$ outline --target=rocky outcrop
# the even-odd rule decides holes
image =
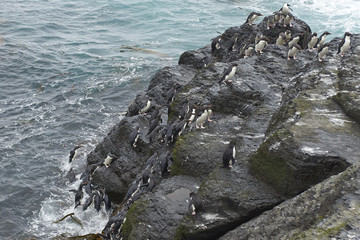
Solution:
[[[310,234],[314,232],[308,223],[319,223],[320,216],[331,217],[335,215],[324,214],[324,209],[351,208],[358,195],[353,185],[358,181],[356,164],[360,156],[357,146],[360,141],[359,114],[359,47],[360,39],[358,35],[352,36],[352,46],[343,59],[335,54],[340,39],[331,40],[327,61],[317,62],[316,53],[305,50],[299,51],[298,60],[287,60],[288,47],[273,44],[280,32],[290,29],[293,34],[302,33],[299,43],[303,47],[312,31],[304,21],[296,19],[292,28],[279,25],[270,29],[266,29],[266,20],[253,27],[247,24],[226,30],[222,37],[221,48],[212,52],[209,46],[180,55],[179,65],[162,69],[151,79],[148,90],[137,96],[126,115],[88,156],[88,168],[82,177],[98,187],[104,188],[117,207],[102,234],[103,238],[128,239],[216,239],[222,236],[226,239],[242,239],[246,238],[267,239],[296,236],[300,230],[308,229]],[[206,121],[204,129],[197,129],[193,121],[181,135],[169,133],[176,128],[185,112],[196,110],[196,118],[208,109],[212,109],[211,121]],[[261,32],[270,42],[262,54],[256,53],[251,57],[243,58],[242,47],[254,42],[256,34]],[[223,168],[222,163],[223,153],[231,139],[236,141],[236,161],[233,168]],[[189,192],[198,192],[202,200],[202,208],[195,216],[188,213]],[[224,70],[233,63],[238,63],[238,69],[231,84],[218,84]],[[287,216],[278,216],[281,211],[295,215],[293,221],[307,214],[312,215],[296,225],[289,223],[287,228],[278,230]],[[157,128],[158,134],[149,134],[151,115],[159,108],[162,122]],[[141,134],[136,147],[130,144],[129,136],[139,126]],[[239,34],[237,51],[227,51],[229,42],[235,34]],[[152,108],[146,115],[137,113],[150,97],[152,101]],[[102,165],[109,152],[117,156],[108,168]],[[353,178],[350,182],[330,192],[324,190]],[[343,202],[342,196],[349,196],[352,202],[348,205]],[[347,225],[340,224],[342,231],[348,231]],[[318,201],[320,206],[307,207]],[[328,199],[322,194],[328,193]]]
[[[360,231],[360,208],[359,204],[360,196],[360,173],[359,164],[357,163],[346,170],[310,188],[310,189],[295,197],[282,203],[271,210],[266,212],[260,216],[244,224],[220,238],[221,240],[240,239],[328,239],[332,238],[337,239],[358,239]]]

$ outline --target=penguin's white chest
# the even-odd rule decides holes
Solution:
[[[286,25],[289,24],[292,18],[288,15],[284,18],[284,22]]]
[[[265,47],[266,43],[264,40],[259,41],[256,45],[255,48],[256,53],[258,51],[260,51]]]
[[[298,37],[293,38],[289,43],[288,46],[291,47],[295,44],[297,44],[300,38]]]
[[[253,47],[249,47],[245,52],[245,55],[251,55],[254,49]]]
[[[350,48],[350,38],[351,37],[347,36],[345,37],[345,41],[342,47],[341,46],[341,51],[342,53],[346,51]]]
[[[233,77],[235,74],[237,68],[238,67],[234,66],[228,76],[225,77],[225,80],[227,80]]]
[[[308,48],[313,48],[314,47],[316,43],[318,38],[314,36],[314,38],[313,36],[308,44]]]
[[[234,145],[233,150],[233,157],[235,160],[236,154],[236,150]]]
[[[326,37],[326,35],[324,35],[319,42],[319,46],[321,46],[325,43]]]
[[[107,156],[104,161],[104,165],[107,167],[109,167],[113,159],[113,157]]]
[[[292,47],[288,52],[288,56],[290,57],[294,57],[297,53],[299,51],[296,47]]]
[[[323,58],[327,53],[328,51],[328,47],[325,47],[319,52],[318,56],[319,54],[319,58]]]
[[[284,45],[285,41],[280,35],[277,39],[276,44],[279,45]]]

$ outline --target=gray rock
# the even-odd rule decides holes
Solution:
[[[357,177],[349,170],[360,158],[357,148],[360,141],[359,114],[359,68],[358,64],[359,52],[355,46],[360,45],[359,35],[352,36],[352,47],[343,59],[335,55],[339,38],[332,39],[327,59],[319,64],[315,52],[299,51],[298,60],[287,60],[287,47],[273,45],[278,34],[287,29],[280,25],[267,31],[264,21],[253,27],[247,24],[225,30],[221,48],[211,53],[210,46],[186,52],[180,56],[178,66],[164,68],[156,73],[151,80],[147,91],[138,95],[129,108],[127,114],[88,156],[89,171],[93,184],[105,188],[111,199],[119,208],[111,219],[122,219],[116,222],[116,235],[125,239],[216,239],[232,229],[237,228],[228,239],[243,239],[244,232],[251,237],[286,236],[283,229],[277,230],[283,220],[280,216],[273,216],[268,222],[262,213],[273,208],[286,200],[310,188],[334,175],[338,177],[337,183],[348,180],[350,175],[357,181]],[[212,122],[205,122],[205,129],[196,129],[194,121],[175,142],[167,145],[157,137],[150,143],[146,134],[149,128],[149,119],[154,107],[145,115],[138,115],[139,108],[149,97],[153,97],[153,106],[162,106],[165,111],[162,125],[168,125],[177,120],[181,112],[188,107],[196,109],[196,118],[209,107],[213,110]],[[298,200],[300,195],[285,203],[283,209],[292,213],[294,221],[304,215],[302,211],[312,214],[317,206],[292,212],[290,201],[301,201],[305,204],[324,201],[323,206],[334,210],[342,206],[348,213],[359,193],[348,191],[348,196],[340,189],[329,193],[329,203],[320,194]],[[154,181],[140,184],[131,200],[123,199],[135,180],[140,181],[146,162],[157,150],[159,157],[170,150],[172,158],[171,175],[161,175],[161,161],[155,159],[147,171]],[[252,44],[258,31],[266,35],[270,44],[264,49],[264,53],[244,59],[239,51],[227,52],[227,44],[232,36],[239,33],[238,46]],[[232,169],[222,168],[222,154],[230,140],[236,140],[236,162]],[[194,216],[189,214],[186,199],[189,192],[198,190],[204,208]],[[293,34],[303,32],[299,45],[304,45],[311,32],[310,26],[297,18],[291,30]],[[238,63],[238,69],[231,84],[218,84],[224,70],[232,63]],[[141,133],[136,149],[129,144],[129,135],[139,125]],[[109,151],[119,157],[107,168],[101,165]],[[247,233],[251,219],[262,219],[263,215],[265,220],[254,227],[255,234]],[[308,219],[294,226],[290,233],[294,236],[307,226]],[[167,93],[175,86],[179,86],[173,102],[168,103]],[[105,237],[111,237],[113,227],[110,220],[104,230]],[[344,225],[345,230],[336,232],[340,236],[353,233]],[[91,174],[91,168],[102,166]],[[358,229],[356,224],[352,224],[353,229]],[[346,195],[346,201],[340,197]]]
[[[343,172],[328,179],[316,185],[299,195],[282,203],[271,210],[266,212],[260,216],[244,224],[220,238],[221,240],[244,239],[343,239],[358,239],[360,232],[360,208],[359,204],[360,200],[360,173],[359,164],[355,164]]]

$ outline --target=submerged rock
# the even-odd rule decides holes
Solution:
[[[178,66],[164,68],[154,75],[146,92],[137,96],[133,104],[129,106],[127,115],[88,156],[88,168],[84,177],[91,180],[93,185],[105,189],[111,199],[118,207],[102,232],[104,238],[127,239],[216,239],[235,228],[239,227],[223,239],[241,239],[245,238],[264,239],[271,236],[283,236],[276,230],[283,220],[281,216],[261,214],[266,210],[277,211],[284,206],[284,211],[291,211],[291,201],[303,201],[303,205],[299,204],[299,211],[293,211],[294,219],[301,218],[305,213],[316,214],[317,208],[302,210],[309,203],[319,201],[324,208],[336,209],[338,204],[348,209],[357,197],[355,193],[349,197],[351,204],[347,205],[340,199],[345,193],[340,188],[329,194],[333,200],[326,202],[321,194],[306,195],[306,190],[319,183],[334,175],[340,185],[350,177],[339,177],[351,175],[358,182],[353,165],[360,159],[360,152],[356,150],[360,139],[359,116],[359,50],[360,37],[353,34],[351,48],[342,59],[335,54],[340,38],[331,41],[327,60],[321,63],[316,61],[316,53],[305,50],[299,52],[297,60],[287,60],[288,47],[273,44],[279,33],[289,29],[279,25],[267,30],[265,20],[257,25],[251,26],[247,24],[226,30],[222,35],[221,47],[212,52],[210,46],[181,54]],[[256,35],[260,32],[267,37],[269,45],[263,50],[264,54],[256,53],[252,57],[243,58],[244,45],[254,43]],[[236,160],[233,168],[222,168],[222,154],[231,140],[236,140]],[[310,26],[297,18],[291,30],[293,34],[301,33],[299,44],[304,47],[311,32]],[[188,212],[188,196],[189,192],[198,192],[202,202],[202,210],[194,215]],[[233,63],[238,63],[238,69],[230,84],[218,84],[224,70]],[[204,111],[212,109],[211,121],[206,121],[203,129],[196,129],[195,121]],[[147,114],[138,114],[139,108],[151,96],[153,105]],[[140,136],[135,148],[129,141],[129,135],[140,126]],[[150,135],[151,115],[161,114],[158,127]],[[299,230],[309,227],[309,218],[290,229],[295,236]],[[109,153],[119,156],[107,168],[101,164]],[[229,50],[229,41],[235,34],[239,34],[236,51]],[[181,128],[191,114],[193,108],[197,116],[185,129]],[[282,202],[302,192],[304,193],[291,200]],[[262,229],[270,229],[271,234],[261,232]],[[258,226],[248,225],[257,220]],[[249,232],[251,228],[255,229],[253,235]]]

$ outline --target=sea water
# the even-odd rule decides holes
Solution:
[[[230,27],[242,25],[250,12],[255,11],[266,16],[279,9],[285,3],[281,1],[201,0],[180,1],[176,0],[149,1],[81,0],[76,1],[62,0],[1,0],[0,6],[0,239],[22,239],[26,238],[47,239],[61,235],[70,236],[101,232],[109,217],[103,209],[99,212],[92,208],[85,211],[74,209],[74,193],[68,190],[76,189],[79,183],[79,176],[86,166],[86,156],[117,122],[123,117],[127,107],[139,92],[144,91],[155,72],[165,66],[177,64],[180,53],[210,44],[210,40]],[[360,33],[359,14],[360,2],[355,0],[338,1],[316,0],[289,1],[295,16],[307,22],[313,31],[320,33],[327,31],[332,33],[328,39],[342,36],[345,31]],[[79,155],[71,165],[68,161],[69,152],[77,144],[83,144]],[[65,176],[72,167],[77,174],[77,181],[70,183]],[[79,221],[68,218],[58,223],[53,223],[72,212]]]

